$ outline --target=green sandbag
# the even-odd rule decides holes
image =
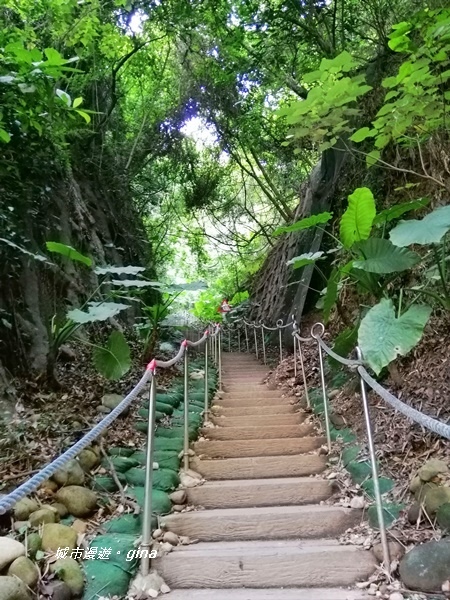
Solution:
[[[111,456],[120,456],[127,457],[131,456],[134,452],[134,448],[124,447],[110,447],[108,450],[108,454]]]
[[[145,420],[146,424],[147,423],[148,415],[148,408],[142,408],[138,410],[138,415]],[[161,412],[157,410],[155,413],[155,419],[156,421],[160,421],[166,417],[168,415],[165,413]]]
[[[169,404],[174,407],[178,406],[181,401],[183,397],[183,391],[177,390],[172,392],[166,393],[156,393],[156,401],[164,403]]]
[[[180,464],[180,460],[178,457],[178,452],[174,451],[154,451],[153,458],[154,462],[158,463],[160,468],[166,468],[178,471]],[[140,466],[145,466],[146,462],[146,452],[142,451],[143,452],[137,452],[132,456],[139,461]]]
[[[170,416],[171,415],[173,414],[174,408],[172,405],[160,402],[156,402],[156,410]]]
[[[108,461],[105,457],[101,463],[104,468],[109,469],[109,462],[110,461],[117,473],[124,473],[130,468],[138,466],[139,463],[131,457],[115,456],[111,456]]]
[[[86,577],[86,585],[83,598],[89,600],[100,597],[108,597],[112,596],[125,597],[127,593],[130,581],[136,569],[137,561],[133,556],[135,549],[136,536],[127,534],[109,533],[104,535],[97,536],[90,544],[90,548],[107,549],[111,551],[105,560],[86,560],[82,562]]]
[[[172,439],[177,438],[184,439],[184,427],[179,426],[179,427],[168,428],[164,428],[158,427],[157,434],[158,436]],[[189,440],[193,442],[196,438],[197,430],[198,429],[196,425],[190,424],[189,427]]]
[[[113,519],[103,524],[102,527],[106,533],[122,533],[138,535],[142,532],[142,522],[141,515],[126,514],[119,517]]]
[[[155,490],[170,491],[176,489],[180,482],[178,473],[169,469],[158,469],[153,472],[153,487]],[[145,468],[132,468],[126,474],[126,479],[129,485],[136,486],[145,486]]]
[[[172,504],[166,491],[154,488],[152,491],[152,515],[163,515],[168,514],[171,510]],[[139,506],[143,509],[144,508],[145,490],[143,486],[133,486],[128,489],[130,495],[134,497]]]
[[[109,476],[99,476],[94,476],[92,484],[92,489],[101,492],[110,492],[108,493],[116,492],[118,488],[113,478]]]
[[[183,448],[183,438],[168,438],[160,437],[156,436],[154,442],[154,451],[163,450],[168,450],[175,451],[179,453]]]

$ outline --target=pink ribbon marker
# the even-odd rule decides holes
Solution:
[[[156,363],[156,359],[153,359],[147,366],[147,370],[148,370],[152,371],[153,375],[155,373],[157,365]]]
[[[186,338],[182,343],[181,345],[186,348],[188,345],[188,341]]]

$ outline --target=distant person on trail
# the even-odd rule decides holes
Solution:
[[[218,311],[222,314],[224,323],[225,322],[227,322],[227,316],[230,311],[231,311],[231,307],[229,303],[227,298],[226,298],[222,300],[221,304],[218,309]]]

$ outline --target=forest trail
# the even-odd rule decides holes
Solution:
[[[200,510],[170,515],[163,520],[168,529],[199,542],[188,546],[179,546],[171,553],[157,560],[154,565],[173,591],[170,597],[176,600],[358,600],[368,597],[361,590],[351,589],[357,581],[366,580],[377,567],[372,553],[353,546],[340,545],[336,538],[348,528],[357,524],[361,518],[361,511],[319,503],[332,495],[331,483],[319,475],[326,467],[326,458],[317,451],[324,441],[305,421],[307,415],[277,390],[273,391],[262,383],[267,370],[247,354],[223,354],[223,396],[214,410],[212,420],[221,427],[203,429],[203,434],[208,440],[194,443],[195,456],[190,465],[207,480],[204,485],[188,490],[189,502]]]

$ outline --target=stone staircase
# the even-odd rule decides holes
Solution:
[[[360,521],[362,517],[361,511],[319,504],[332,494],[331,484],[319,475],[326,468],[326,457],[317,452],[325,439],[316,435],[311,425],[304,423],[306,416],[289,398],[282,398],[280,391],[272,391],[261,382],[267,371],[251,355],[234,353],[223,355],[223,380],[224,394],[211,420],[220,427],[204,429],[203,434],[208,440],[194,443],[195,456],[190,467],[202,474],[207,481],[204,485],[188,490],[189,503],[198,507],[196,511],[173,514],[163,519],[167,528],[199,542],[188,546],[179,546],[171,553],[155,561],[154,566],[173,590],[170,595],[171,600],[359,600],[367,597],[360,590],[351,589],[357,581],[368,579],[377,565],[372,553],[353,546],[342,546],[336,540],[337,536]]]

